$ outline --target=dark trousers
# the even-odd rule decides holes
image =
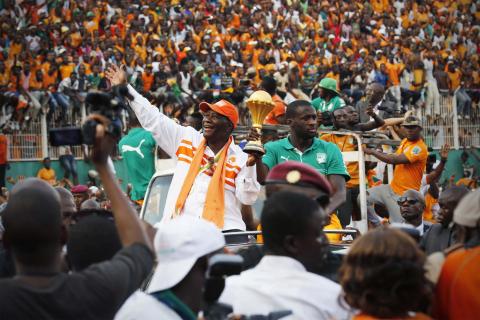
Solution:
[[[357,221],[361,219],[361,214],[359,206],[357,200],[359,193],[359,187],[352,188],[346,188],[346,199],[345,203],[341,205],[338,209],[338,217],[344,229],[350,223],[351,219]]]

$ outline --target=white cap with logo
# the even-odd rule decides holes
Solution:
[[[220,230],[212,223],[202,219],[184,215],[164,223],[160,224],[154,240],[154,246],[157,257],[158,264],[147,290],[149,292],[154,292],[169,289],[181,282],[190,271],[198,259],[206,255],[214,252],[224,247],[225,243],[224,237]]]

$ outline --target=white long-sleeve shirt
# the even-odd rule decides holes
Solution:
[[[232,305],[235,314],[249,315],[260,314],[266,315],[271,312],[288,310],[293,312],[292,316],[285,317],[284,320],[300,320],[345,319],[349,318],[348,312],[339,305],[340,286],[332,281],[316,274],[308,272],[300,262],[290,257],[265,255],[258,265],[252,269],[243,272],[238,276],[227,277],[225,288],[219,300],[220,302]]]
[[[169,219],[173,216],[176,202],[193,158],[204,135],[192,128],[179,125],[163,114],[146,99],[137,92],[129,84],[128,89],[130,94],[134,97],[130,104],[143,128],[151,132],[158,145],[170,156],[177,160],[173,178],[167,196],[162,221]],[[249,205],[254,203],[260,190],[260,185],[257,181],[255,166],[247,167],[248,155],[232,142],[229,147],[227,154],[225,184],[225,202],[224,225],[223,230],[230,230],[234,229],[245,230],[245,224],[242,219],[241,210],[241,204]],[[181,213],[201,218],[209,185],[213,171],[207,170],[198,174],[192,186]],[[202,166],[208,163],[208,159],[215,156],[214,152],[207,145],[202,162]]]

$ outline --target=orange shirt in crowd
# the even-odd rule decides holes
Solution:
[[[357,151],[357,146],[353,137],[348,135],[343,135],[345,136],[330,134],[325,134],[319,138],[325,141],[330,142],[338,146],[341,152],[352,151]],[[346,164],[347,170],[351,178],[346,184],[346,188],[353,188],[359,186],[359,162],[347,162]]]
[[[396,86],[400,84],[400,78],[399,76],[403,68],[404,67],[400,64],[395,64],[387,63],[386,65],[386,69],[388,74],[388,78],[391,85]]]
[[[0,164],[2,164],[2,165],[7,163],[8,144],[8,140],[5,134],[0,134]]]
[[[456,69],[456,71],[454,72],[447,72],[449,78],[451,82],[451,90],[455,90],[459,87],[461,82],[461,78],[462,74],[460,70]]]
[[[480,246],[470,249],[460,249],[449,254],[444,263],[436,289],[435,310],[434,314],[436,319],[478,319],[480,312],[480,297],[478,289],[480,288],[480,275],[479,271],[480,261]]]
[[[154,77],[153,73],[149,74],[147,72],[143,72],[142,75],[142,79],[144,91],[146,92],[150,91],[150,90],[152,86],[154,81]]]
[[[277,95],[274,95],[272,98],[275,105],[274,109],[268,114],[264,121],[264,124],[278,125],[279,123],[276,118],[281,116],[285,114],[286,112],[286,106],[282,99]]]
[[[45,181],[51,185],[54,185],[56,182],[56,177],[55,170],[51,168],[49,169],[43,167],[43,168],[40,169],[37,174],[37,178],[41,179]]]
[[[75,64],[74,63],[70,63],[68,64],[64,64],[59,67],[59,69],[60,75],[62,80],[68,78],[73,72],[75,68]]]
[[[432,211],[434,205],[438,203],[438,199],[436,199],[429,193],[428,192],[425,196],[425,208],[423,214],[423,220],[426,221],[434,223],[436,223],[436,221]]]
[[[403,154],[406,156],[410,163],[406,164],[397,164],[394,171],[393,179],[390,185],[393,191],[398,195],[402,195],[407,190],[413,189],[414,190],[419,190],[425,168],[428,155],[428,151],[427,146],[422,139],[415,141],[410,141],[404,138],[396,152],[397,155]]]

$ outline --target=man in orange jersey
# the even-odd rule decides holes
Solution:
[[[181,126],[163,114],[128,84],[128,90],[131,99],[130,104],[143,128],[151,132],[158,145],[170,156],[177,161],[175,171],[166,200],[163,216],[163,222],[181,215],[190,215],[213,222],[219,228],[223,230],[245,230],[246,226],[242,219],[241,208],[242,204],[249,205],[254,204],[261,187],[257,181],[255,165],[250,165],[247,154],[242,151],[233,141],[232,132],[237,125],[238,119],[238,112],[235,106],[224,99],[213,104],[203,102],[198,106],[203,113],[203,134],[193,128]],[[105,72],[112,85],[119,85],[126,84],[126,73],[115,65]]]
[[[454,212],[453,221],[461,230],[459,237],[459,241],[464,245],[456,250],[451,250],[447,256],[442,268],[438,282],[437,282],[434,313],[435,319],[476,319],[480,313],[480,296],[477,291],[480,286],[480,273],[478,272],[480,263],[480,190],[476,190],[463,198]]]
[[[378,225],[380,221],[373,207],[373,203],[382,203],[387,207],[390,217],[390,222],[403,222],[399,207],[397,203],[399,197],[407,190],[419,190],[421,185],[422,178],[425,168],[428,155],[428,151],[426,145],[421,137],[422,128],[420,119],[415,116],[408,116],[403,124],[405,130],[406,136],[402,141],[396,152],[392,154],[386,154],[377,150],[368,148],[364,148],[365,154],[372,155],[378,159],[388,164],[396,165],[393,178],[390,184],[386,185],[381,185],[367,190],[367,199],[369,219],[374,225]]]

